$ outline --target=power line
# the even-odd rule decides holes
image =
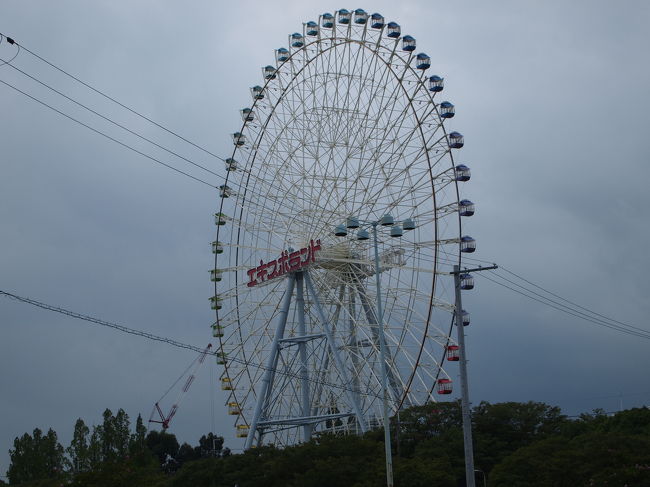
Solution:
[[[539,295],[541,299],[525,292],[514,288],[497,280],[491,278],[486,275],[479,274],[480,276],[492,282],[540,303],[562,312],[584,320],[595,324],[601,326],[609,328],[619,332],[646,339],[650,339],[650,333],[642,331],[638,332],[597,319],[553,300]],[[532,292],[523,287],[516,284],[514,285],[526,291]],[[495,273],[491,273],[502,279],[504,278]]]
[[[142,114],[96,88],[85,82],[49,61],[12,39],[4,35],[7,39],[11,39],[12,43],[16,45],[23,50],[60,72],[76,81],[96,93],[109,100],[139,117],[147,121],[198,149],[222,161],[226,161],[224,159],[201,146],[182,136],[170,129]],[[0,37],[2,37],[3,33],[0,33]]]
[[[10,67],[52,91],[90,112],[118,127],[163,150],[215,176],[220,176],[219,174],[173,151],[138,133],[111,119],[92,109],[80,102],[65,94],[15,66],[9,62],[5,63]]]
[[[501,269],[508,273],[525,282],[563,301],[570,304],[599,317],[604,319],[618,324],[622,326],[628,327],[642,332],[646,332],[646,330],[614,319],[593,311],[578,304],[572,301],[566,299],[534,283],[511,271],[504,267],[501,267]]]
[[[216,189],[216,186],[204,180],[189,174],[135,148],[101,131],[96,129],[85,123],[69,115],[39,99],[0,79],[0,83],[1,83],[46,107],[75,122],[100,135],[128,149],[153,161],[176,172],[208,186]]]
[[[34,300],[30,298],[20,296],[6,291],[0,290],[0,295],[43,309],[61,314],[84,321],[90,322],[117,330],[121,332],[168,344],[175,347],[200,353],[204,353],[205,349],[192,345],[183,343],[169,338],[130,328],[87,315],[82,314]],[[302,379],[302,375],[275,368],[269,368],[264,365],[232,357],[228,357],[228,361],[234,362],[247,367],[257,368],[263,370],[270,370],[278,374],[297,379]],[[316,379],[309,378],[308,380],[313,383],[326,386],[344,391],[348,391],[380,399],[384,397],[381,395],[355,389],[342,385]],[[216,356],[218,352],[208,351],[206,354]]]
[[[526,282],[561,300],[586,311],[595,317],[554,300],[525,287],[505,277],[500,275],[496,272],[493,272],[494,275],[507,282],[519,287],[527,292],[553,303],[558,306],[576,313],[585,317],[594,322],[597,322],[604,325],[623,330],[625,329],[633,333],[639,332],[643,334],[648,334],[649,332],[641,328],[626,324],[592,311],[584,307],[565,299],[558,295],[545,290],[529,281],[522,278],[511,272],[508,273],[516,276]]]

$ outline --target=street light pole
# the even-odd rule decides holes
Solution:
[[[457,327],[459,351],[460,359],[459,363],[461,387],[461,400],[462,420],[464,444],[466,487],[475,487],[474,463],[473,452],[473,445],[470,410],[467,371],[467,356],[465,348],[464,332],[462,318],[462,303],[461,290],[460,267],[455,264],[454,269],[455,295],[455,323]]]
[[[375,270],[377,293],[377,323],[379,335],[380,347],[381,377],[382,384],[383,406],[384,437],[385,441],[386,473],[387,483],[387,487],[393,487],[392,451],[390,433],[387,379],[387,367],[385,357],[385,348],[386,348],[383,323],[383,312],[381,300],[380,274],[377,229],[378,222],[372,222],[373,233]]]
[[[466,483],[466,487],[475,487],[475,475],[473,449],[472,429],[467,370],[467,355],[465,345],[464,329],[462,312],[461,278],[461,274],[465,273],[495,269],[496,265],[489,267],[481,267],[469,270],[465,270],[461,271],[459,265],[454,265],[453,271],[455,286],[455,323],[457,327],[459,352],[459,363],[461,386],[461,403],[465,461]]]

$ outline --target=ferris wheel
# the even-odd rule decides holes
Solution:
[[[275,63],[262,68],[263,84],[251,87],[252,105],[241,110],[242,126],[232,135],[233,153],[226,161],[226,175],[216,216],[215,264],[210,273],[216,289],[210,303],[217,314],[212,333],[219,341],[217,361],[222,367],[221,388],[228,392],[227,411],[235,417],[236,435],[246,439],[246,448],[265,443],[285,445],[307,440],[323,432],[358,433],[382,425],[382,391],[387,391],[390,411],[421,404],[451,392],[451,380],[442,366],[445,361],[458,360],[458,347],[449,334],[454,315],[454,279],[448,272],[461,261],[462,253],[475,251],[475,240],[461,233],[461,218],[474,214],[474,203],[459,198],[459,182],[470,180],[469,168],[454,163],[453,150],[463,147],[463,135],[447,131],[443,123],[454,116],[454,104],[439,100],[444,78],[428,73],[431,61],[426,53],[415,54],[416,40],[379,14],[342,10],[303,24],[302,31],[289,35],[287,47],[275,50]]]

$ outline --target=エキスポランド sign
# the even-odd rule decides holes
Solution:
[[[299,250],[293,251],[283,251],[279,258],[273,260],[266,263],[260,261],[260,266],[252,268],[247,271],[249,278],[248,287],[252,287],[261,283],[288,273],[297,271],[315,261],[315,255],[317,251],[321,250],[320,240],[311,240],[308,246]]]

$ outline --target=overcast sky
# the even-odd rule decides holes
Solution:
[[[650,66],[648,62],[650,6],[646,1],[441,2],[406,0],[347,6],[315,1],[236,2],[108,1],[60,0],[56,2],[5,0],[0,3],[0,32],[132,107],[224,157],[232,150],[229,135],[241,125],[238,109],[250,105],[249,86],[261,83],[260,67],[273,62],[274,48],[287,45],[287,36],[323,12],[361,7],[398,22],[432,58],[432,71],[445,77],[445,96],[457,106],[451,127],[467,137],[458,161],[471,166],[473,180],[462,187],[463,195],[477,203],[477,213],[464,227],[479,242],[476,257],[495,262],[560,295],[610,317],[650,330],[648,297],[649,191]],[[0,84],[0,289],[199,346],[210,342],[210,243],[214,236],[215,192],[104,139]],[[116,332],[0,297],[0,474],[6,472],[12,439],[36,427],[53,427],[67,446],[76,418],[98,424],[104,408],[124,408],[134,421],[139,412],[147,419],[153,404],[194,358],[192,353]],[[476,289],[463,297],[473,319],[467,334],[472,401],[545,401],[573,415],[599,407],[609,411],[650,403],[649,341],[598,327],[534,302],[478,277]],[[238,449],[220,390],[211,402],[210,380],[216,384],[217,366],[205,366],[171,426],[181,441],[193,443],[214,427],[232,449]],[[222,164],[108,103],[22,51],[13,64],[86,104],[222,173]],[[7,66],[0,66],[0,78],[76,116],[90,118]],[[5,60],[16,52],[3,41],[0,56]],[[118,131],[95,119],[92,125],[116,135]]]

